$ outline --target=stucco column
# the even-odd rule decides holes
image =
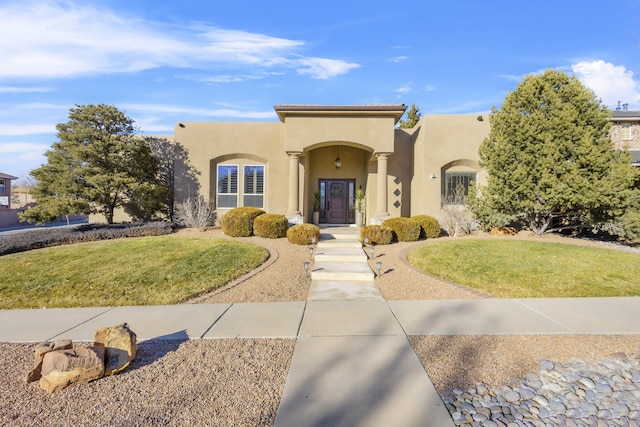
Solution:
[[[289,159],[289,172],[288,195],[288,209],[286,215],[289,219],[301,217],[302,216],[299,210],[299,159],[301,152],[287,152]]]
[[[387,164],[389,153],[376,153],[377,161],[377,199],[376,213],[374,218],[374,222],[379,224],[386,218],[390,216],[388,212],[388,191]]]

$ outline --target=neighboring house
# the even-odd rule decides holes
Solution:
[[[12,209],[12,181],[18,178],[1,172],[0,173],[0,227],[12,226],[19,222],[17,214],[18,210],[16,209]]]
[[[6,174],[0,172],[0,208],[4,208],[11,209],[11,181],[19,178]]]
[[[425,115],[413,129],[400,129],[395,126],[407,108],[404,104],[342,106],[328,105],[275,105],[279,122],[182,122],[177,124],[173,139],[187,150],[191,163],[199,172],[200,194],[209,200],[220,218],[230,209],[241,206],[256,206],[270,213],[285,214],[292,223],[310,222],[313,191],[320,190],[320,224],[350,224],[355,222],[354,197],[357,188],[365,192],[365,223],[379,223],[389,217],[423,214],[440,216],[442,199],[460,184],[467,190],[471,182],[484,183],[487,177],[478,165],[478,147],[489,132],[488,117],[476,115]],[[176,200],[182,200],[196,194],[176,184]]]
[[[611,137],[618,149],[628,148],[632,156],[634,166],[640,167],[640,111],[629,111],[626,103],[621,108],[620,106],[614,111],[612,119],[613,126],[610,132]]]
[[[31,187],[23,185],[17,185],[12,187],[11,200],[11,204],[12,208],[17,209],[23,209],[32,205],[36,203],[31,193]]]

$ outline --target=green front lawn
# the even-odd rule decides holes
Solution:
[[[95,242],[49,248],[0,257],[0,309],[138,305],[177,304],[222,286],[262,264],[268,257],[268,250],[248,243],[220,239],[194,238],[175,236],[160,236]]]
[[[482,291],[496,297],[511,298],[544,297],[595,297],[618,296],[640,296],[640,255],[621,251],[565,244],[522,240],[472,239],[461,239],[422,245],[410,252],[408,259],[412,265],[432,275]]]

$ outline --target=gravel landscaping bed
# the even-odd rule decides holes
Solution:
[[[0,388],[0,425],[239,425],[256,426],[273,424],[295,346],[294,339],[217,339],[174,342],[144,342],[139,344],[139,353],[130,367],[120,375],[105,378],[49,396],[35,384],[25,384],[25,376],[33,362],[33,344],[0,344],[0,374],[4,380]],[[540,360],[550,361],[560,371],[573,357],[596,362],[607,358],[636,360],[640,351],[640,335],[541,335],[469,336],[410,336],[410,341],[431,379],[460,425],[502,425],[482,418],[487,411],[467,408],[467,412],[461,411],[459,398],[472,405],[492,394],[497,398],[505,384],[516,384],[521,393],[527,372],[538,372]],[[240,239],[270,249],[271,257],[262,267],[224,288],[200,297],[188,303],[221,303],[306,301],[310,283],[302,266],[309,257],[307,247],[290,244],[286,239],[267,239],[253,237]],[[376,247],[374,262],[382,261],[384,274],[375,280],[387,300],[451,299],[488,298],[485,294],[423,274],[406,263],[406,253],[418,244],[437,244],[436,240],[416,243],[400,243]],[[179,234],[216,238],[226,238],[219,229],[205,232],[186,230]],[[640,425],[634,420],[627,415],[628,425]],[[617,421],[601,424],[596,425],[626,425]],[[570,243],[576,240],[549,237]],[[599,244],[577,240],[577,244]],[[578,425],[566,422],[549,425]]]
[[[268,426],[273,425],[295,346],[295,339],[218,339],[207,340],[141,342],[138,347],[138,354],[130,366],[121,374],[102,378],[85,385],[77,385],[51,395],[41,390],[37,383],[25,384],[26,373],[32,368],[34,344],[0,344],[0,376],[3,380],[0,389],[0,426],[61,426],[65,425],[90,426],[148,426],[155,425],[178,426],[192,425],[205,426]]]

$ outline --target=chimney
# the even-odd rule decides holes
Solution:
[[[623,109],[623,111],[628,111],[628,105],[630,104],[626,103],[622,105]]]
[[[621,102],[619,99],[618,104],[616,108],[616,111],[620,111],[621,109]]]

